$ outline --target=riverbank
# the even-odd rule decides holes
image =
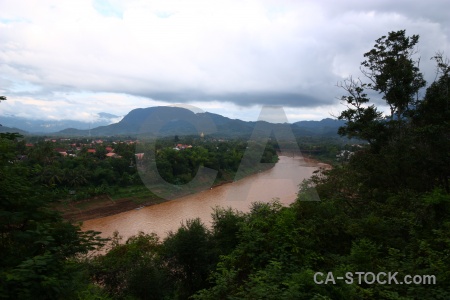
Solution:
[[[101,232],[103,237],[109,237],[117,230],[125,240],[141,231],[147,233],[156,233],[159,237],[164,238],[171,231],[177,230],[186,220],[200,218],[206,226],[210,226],[212,219],[212,212],[215,207],[228,207],[243,212],[249,212],[253,202],[270,202],[275,199],[283,205],[288,206],[296,201],[299,185],[302,181],[311,177],[320,167],[298,156],[294,157],[290,156],[280,156],[280,160],[271,170],[257,172],[240,180],[179,198],[156,205],[125,211],[109,216],[94,219],[84,220],[82,230],[93,230]]]
[[[61,212],[64,218],[73,222],[78,222],[105,217],[132,210],[139,210],[146,207],[162,203],[168,201],[155,195],[144,186],[134,186],[126,189],[121,193],[114,196],[106,195],[101,195],[78,201],[62,201],[56,205],[56,209]],[[309,156],[303,156],[303,161],[309,166],[330,169],[332,166]],[[217,182],[211,187],[214,188],[235,182],[230,177]],[[267,166],[266,169],[247,174],[247,177],[261,172],[265,172],[271,169],[275,164],[271,166]]]
[[[78,222],[105,217],[127,211],[134,210],[139,210],[145,207],[150,206],[168,201],[155,195],[146,187],[144,185],[125,188],[122,192],[112,196],[108,195],[101,195],[77,201],[69,200],[61,200],[55,207],[55,209],[62,213],[63,218],[72,222]],[[229,175],[213,184],[212,188],[214,188],[234,182],[233,177]],[[257,173],[270,170],[276,164],[266,164],[264,170],[259,170],[255,172],[250,172],[245,176],[247,177]],[[120,196],[124,194],[127,196]]]
[[[305,155],[303,155],[303,160],[304,158],[305,162],[311,165],[318,166],[321,168],[328,169],[332,169],[332,165],[321,161],[313,157]]]

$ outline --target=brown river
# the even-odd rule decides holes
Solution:
[[[326,165],[319,163],[308,163],[301,157],[280,156],[278,163],[271,169],[245,178],[241,180],[170,201],[101,218],[84,221],[82,229],[100,231],[104,237],[111,236],[116,229],[125,240],[141,231],[148,233],[155,232],[162,238],[166,237],[169,231],[176,231],[180,224],[186,220],[199,217],[206,225],[210,226],[212,209],[217,206],[234,208],[241,211],[248,212],[252,201],[268,202],[276,198],[283,204],[288,205],[294,202],[299,188],[298,186],[303,180],[308,178],[320,167]]]

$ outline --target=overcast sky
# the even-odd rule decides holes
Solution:
[[[46,1],[0,0],[0,95],[8,96],[8,100],[0,104],[0,115],[14,115],[34,118],[92,120],[95,113],[102,112],[123,115],[135,108],[182,103],[193,105],[203,110],[245,120],[256,120],[263,105],[282,105],[290,122],[301,120],[318,120],[338,114],[343,108],[338,99],[344,92],[335,85],[350,75],[360,76],[359,66],[363,59],[363,54],[372,48],[375,40],[391,31],[406,29],[406,35],[420,34],[419,49],[422,71],[429,82],[435,78],[434,64],[430,59],[438,50],[450,57],[450,4],[446,0],[426,1],[279,1],[262,1],[228,0],[224,1],[166,0],[129,1],[107,0],[64,0]]]

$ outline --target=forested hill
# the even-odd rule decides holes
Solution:
[[[13,128],[5,126],[0,126],[0,133],[5,133],[9,132],[13,133],[11,132],[22,134],[26,134],[27,132],[23,130],[17,128]]]
[[[262,121],[252,122],[248,122],[237,119],[232,119],[216,114],[207,112],[203,113],[195,113],[187,109],[175,107],[151,107],[135,109],[128,113],[120,122],[106,126],[97,127],[90,130],[82,130],[71,128],[60,131],[56,134],[64,135],[79,136],[89,135],[102,136],[125,135],[133,135],[141,133],[158,136],[181,135],[196,135],[202,132],[205,134],[213,134],[217,136],[234,137],[249,137],[252,133],[256,125],[260,124],[257,128],[267,123]],[[289,125],[296,136],[315,136],[319,135],[334,136],[340,126],[344,125],[343,121],[329,119],[325,119],[320,121],[302,121],[291,124],[277,124],[272,126],[283,128]]]

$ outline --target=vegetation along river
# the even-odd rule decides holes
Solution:
[[[287,205],[294,202],[301,182],[311,176],[313,172],[325,164],[307,162],[301,157],[280,156],[278,161],[273,168],[232,183],[226,184],[207,190],[170,201],[105,217],[83,221],[82,230],[94,230],[102,232],[102,236],[111,236],[116,229],[124,239],[136,234],[140,231],[148,233],[155,232],[161,237],[165,237],[169,231],[175,231],[183,221],[199,217],[206,225],[210,225],[212,209],[217,206],[234,208],[241,211],[248,212],[251,202],[268,202],[275,198],[279,199],[281,203]]]

